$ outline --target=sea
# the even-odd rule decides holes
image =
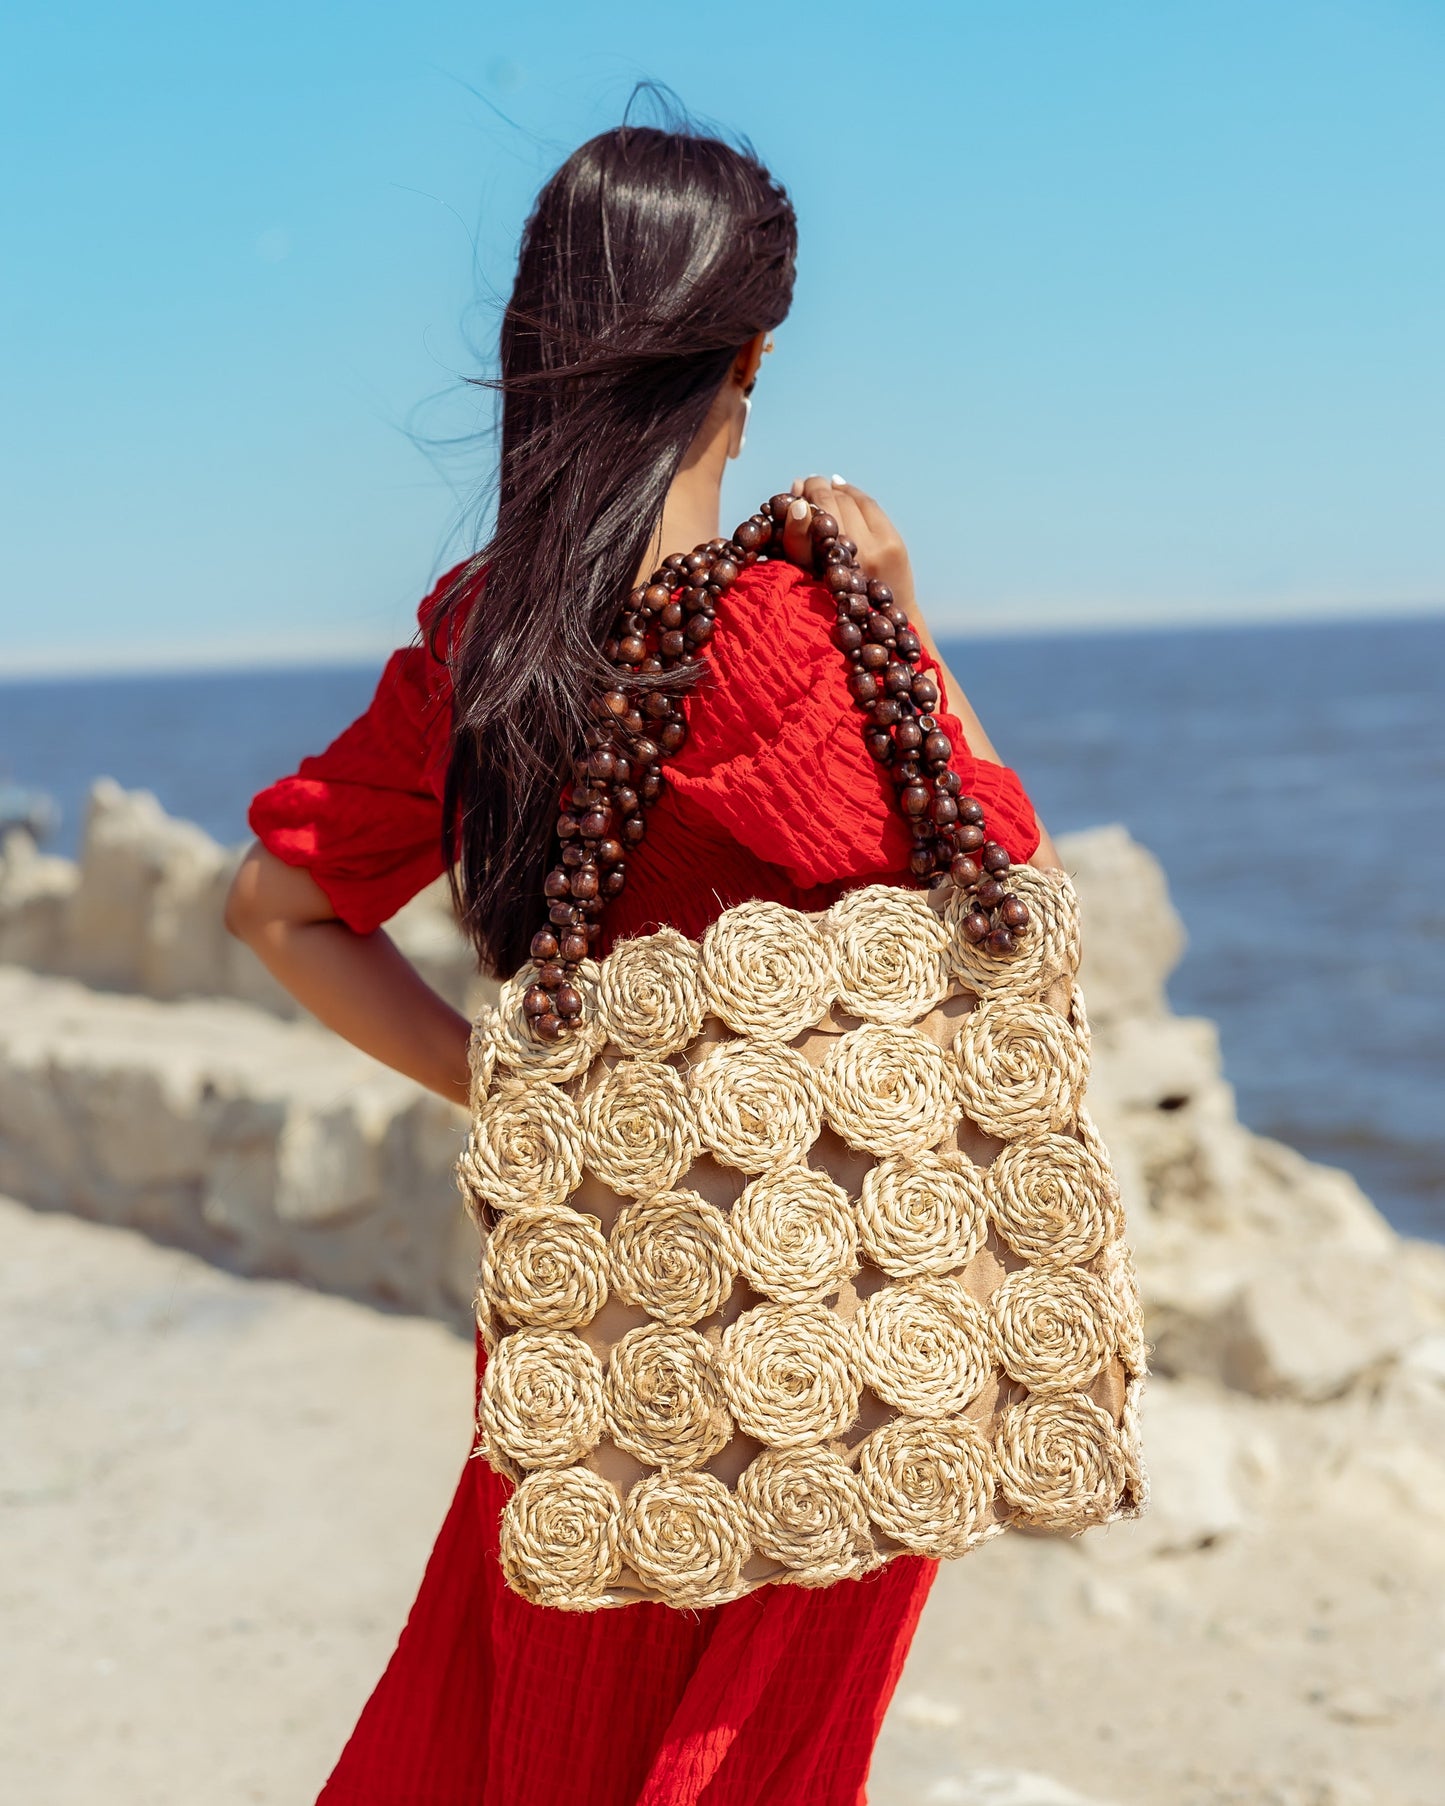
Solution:
[[[1054,833],[1119,821],[1163,861],[1189,946],[1169,988],[1176,1009],[1215,1020],[1243,1121],[1312,1157],[1350,1170],[1399,1230],[1445,1241],[1445,618],[970,639],[946,643],[945,652],[1005,758],[1021,772],[1042,816]],[[54,849],[75,851],[89,782],[100,773],[153,791],[169,812],[195,821],[225,843],[242,839],[248,797],[325,743],[367,703],[376,669],[341,667],[0,683],[0,780],[42,789],[60,806]]]

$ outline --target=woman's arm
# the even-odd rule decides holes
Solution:
[[[890,586],[927,650],[940,667],[952,712],[958,717],[973,755],[995,764],[1004,764],[962,688],[943,659],[919,609],[906,546],[887,514],[874,500],[850,484],[831,483],[816,475],[793,483],[793,494],[831,513],[859,549],[859,557],[869,575]],[[785,540],[789,556],[806,565],[812,561],[806,511],[788,525]],[[1040,844],[1029,863],[1042,869],[1062,869],[1050,835],[1040,822]]]
[[[366,1053],[457,1104],[467,1105],[469,1089],[468,1047],[470,1027],[466,1019],[431,989],[383,931],[357,935],[338,919],[325,894],[306,870],[290,866],[257,843],[251,848],[234,879],[225,906],[227,929],[251,948],[282,985],[321,1022]]]

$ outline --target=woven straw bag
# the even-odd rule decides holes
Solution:
[[[863,1576],[900,1553],[954,1557],[1011,1525],[1072,1532],[1143,1507],[1136,1410],[1145,1363],[1139,1306],[1109,1159],[1083,1107],[1090,1043],[1077,977],[1078,908],[1067,878],[1011,866],[954,772],[920,638],[887,586],[860,569],[857,545],[815,505],[801,557],[837,609],[833,632],[869,754],[887,774],[913,838],[909,869],[929,891],[862,887],[815,916],[760,899],[725,911],[697,944],[669,928],[617,944],[599,965],[586,957],[664,781],[661,764],[689,733],[681,698],[733,582],[757,560],[789,556],[790,495],[776,495],[725,539],[670,557],[628,596],[601,651],[616,679],[594,699],[557,826],[562,861],[545,879],[549,925],[472,1035],[474,1119],[458,1177],[483,1236],[477,1314],[488,1357],[479,1403],[477,1453],[516,1483],[500,1527],[506,1581],[530,1602],[578,1611],[651,1599],[690,1610],[731,1601],[770,1581],[815,1586]]]
[[[1143,1508],[1137,1405],[1146,1363],[1139,1302],[1109,1159],[1084,1107],[1090,1038],[1079,988],[1076,896],[1064,875],[1019,868],[1010,880],[1034,924],[1018,953],[998,958],[962,933],[963,899],[873,884],[817,915],[758,900],[725,911],[697,944],[671,929],[624,941],[577,973],[586,1009],[575,1031],[552,1045],[533,1036],[522,1003],[534,969],[510,979],[473,1033],[474,1120],[458,1176],[483,1237],[477,1315],[487,1354],[476,1452],[517,1483],[500,1525],[505,1579],[530,1602],[578,1611],[654,1599],[682,1609],[718,1605],[774,1581],[815,1587],[863,1575],[901,1553],[953,1558],[1011,1526],[1070,1533]]]

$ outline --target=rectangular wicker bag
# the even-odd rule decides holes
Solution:
[[[1033,922],[1020,950],[1000,958],[963,932],[964,897],[871,884],[815,915],[760,900],[728,909],[697,943],[668,928],[623,942],[575,974],[585,1005],[575,1031],[550,1045],[536,1038],[523,1006],[534,968],[512,978],[473,1033],[474,1121],[458,1176],[483,1238],[477,1312],[487,1354],[476,1452],[517,1483],[503,1514],[500,1553],[507,1582],[530,1602],[577,1611],[654,1599],[682,1609],[718,1605],[774,1581],[815,1587],[863,1575],[902,1552],[954,1558],[1013,1525],[1069,1533],[1143,1509],[1137,1406],[1146,1362],[1139,1303],[1110,1161],[1084,1106],[1090,1038],[1079,988],[1077,899],[1066,876],[1023,867],[1009,878]]]

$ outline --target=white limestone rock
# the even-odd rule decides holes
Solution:
[[[1081,978],[1095,1023],[1134,1015],[1157,1016],[1168,1012],[1165,984],[1186,946],[1184,928],[1170,901],[1166,877],[1158,860],[1117,823],[1060,836],[1057,843],[1061,863],[1072,876],[1080,898],[1084,948]]]

